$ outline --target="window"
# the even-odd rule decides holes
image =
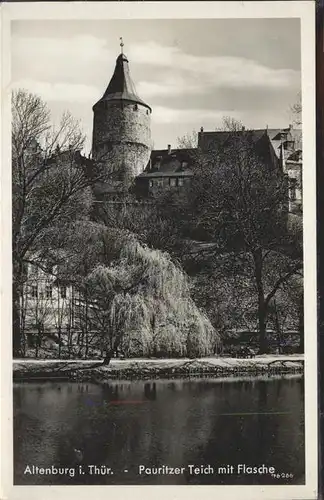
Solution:
[[[156,181],[157,187],[163,187],[163,179],[157,179],[157,183]]]
[[[154,183],[153,180],[149,180],[149,187],[153,187]]]
[[[46,298],[52,298],[52,285],[47,285],[46,288]]]
[[[178,178],[178,186],[180,186],[180,187],[184,185],[184,179],[182,178]]]
[[[177,179],[175,178],[170,178],[169,180],[169,184],[171,187],[175,187],[177,184]]]
[[[183,169],[187,168],[188,164],[188,162],[184,161],[182,161],[181,166],[182,170]]]
[[[137,111],[138,110],[138,106],[136,103],[134,106],[134,111]]]
[[[154,170],[159,170],[161,165],[161,157],[157,157],[157,158],[153,166]]]
[[[66,286],[61,286],[60,289],[60,294],[62,299],[66,299]]]
[[[297,180],[292,178],[292,179],[289,180],[289,197],[290,201],[295,201],[296,199],[296,194]]]
[[[32,287],[31,285],[31,297],[33,298],[37,298],[38,294],[38,289],[37,285],[33,285]]]

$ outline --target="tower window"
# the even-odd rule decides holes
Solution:
[[[33,298],[37,298],[38,296],[38,289],[37,285],[33,285],[31,288],[31,297]]]
[[[61,298],[64,299],[66,299],[66,293],[67,291],[66,286],[61,286],[60,289]]]
[[[136,103],[134,106],[134,110],[137,111],[138,110],[138,106]]]
[[[50,285],[46,286],[46,298],[52,298],[52,287],[53,286]]]
[[[146,110],[146,114],[149,115],[149,110]]]

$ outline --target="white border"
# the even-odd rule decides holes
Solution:
[[[195,500],[199,497],[212,498],[216,495],[223,500],[231,499],[250,500],[309,500],[317,498],[317,392],[316,249],[316,222],[315,135],[315,1],[202,2],[83,2],[9,3],[1,5],[1,161],[1,183],[2,199],[1,229],[2,311],[2,323],[1,346],[2,350],[1,391],[2,398],[1,429],[1,499],[18,500],[41,500],[59,497],[69,499],[75,496],[80,500],[87,499],[91,495],[97,499],[111,497],[115,500],[155,499],[164,500],[166,496],[173,499]],[[12,415],[11,328],[11,211],[10,126],[10,47],[11,41],[10,20],[81,19],[168,19],[241,18],[286,17],[299,17],[301,21],[303,123],[304,240],[305,298],[305,409],[306,441],[306,485],[266,486],[83,486],[13,486]]]

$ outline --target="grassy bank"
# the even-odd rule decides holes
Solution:
[[[125,379],[170,378],[207,375],[215,377],[240,376],[272,375],[302,373],[304,365],[304,355],[269,355],[267,356],[258,356],[252,359],[224,358],[176,359],[144,359],[112,360],[109,366],[98,366],[98,360],[91,361],[87,360],[38,360],[31,359],[13,360],[13,374],[14,380],[42,380],[61,379],[99,382],[111,379]]]

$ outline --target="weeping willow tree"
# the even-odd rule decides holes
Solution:
[[[187,277],[178,265],[173,262],[168,254],[157,250],[151,250],[132,239],[124,245],[119,258],[108,267],[99,264],[87,278],[91,300],[92,320],[101,334],[106,354],[105,360],[107,364],[115,352],[122,348],[128,355],[169,357],[182,356],[197,357],[211,354],[216,352],[219,340],[218,336],[208,319],[197,307],[191,298]]]

